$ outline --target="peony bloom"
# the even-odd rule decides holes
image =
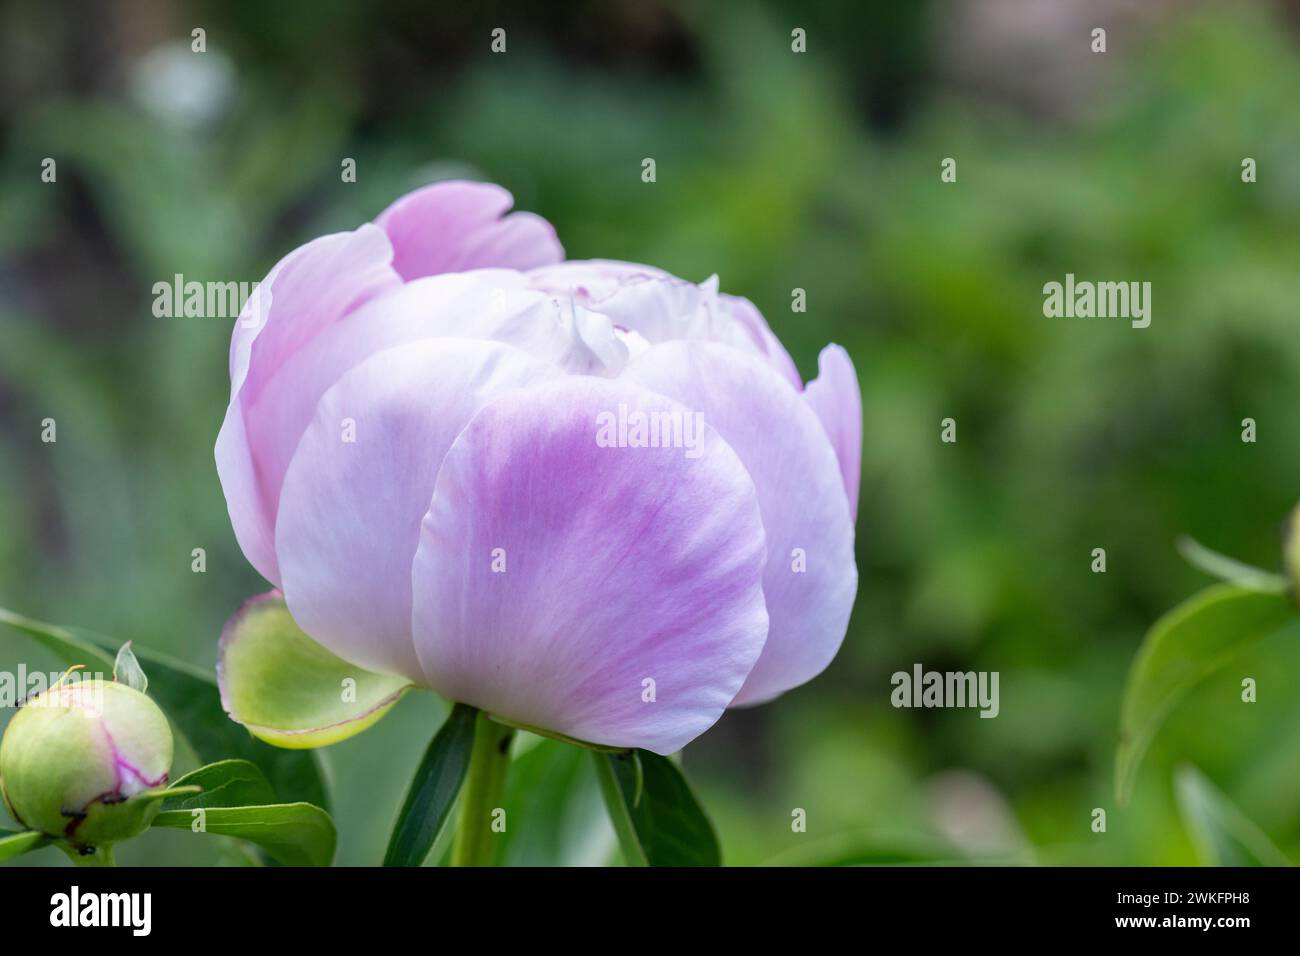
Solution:
[[[522,726],[599,744],[672,753],[712,725],[728,705],[763,702],[809,680],[828,665],[843,639],[857,587],[853,545],[861,443],[860,397],[852,363],[838,345],[822,351],[818,378],[805,387],[787,353],[752,303],[644,266],[605,261],[567,262],[550,225],[529,213],[509,213],[511,195],[496,186],[455,181],[428,186],[402,198],[356,232],[324,236],[294,251],[273,268],[235,327],[230,357],[231,399],[215,453],[236,537],[250,562],[279,589],[301,631],[349,664],[424,687]]]

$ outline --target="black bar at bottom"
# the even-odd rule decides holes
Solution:
[[[276,942],[373,945],[408,934],[427,940],[431,949],[475,926],[496,943],[518,932],[524,939],[585,940],[603,924],[653,934],[654,927],[706,925],[724,939],[801,926],[818,937],[843,929],[858,939],[921,931],[927,944],[943,940],[1039,940],[1101,935],[1184,938],[1193,935],[1228,943],[1242,933],[1294,930],[1300,879],[1292,869],[937,868],[652,870],[245,869],[92,869],[0,867],[0,895],[9,951],[16,952],[29,940],[76,936],[179,942],[199,938],[212,945]]]

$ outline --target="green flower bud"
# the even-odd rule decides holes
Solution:
[[[111,844],[134,836],[148,827],[161,806],[159,799],[131,800],[137,794],[165,786],[173,755],[173,738],[165,715],[146,695],[124,684],[94,679],[65,682],[27,701],[11,719],[0,745],[0,792],[11,814],[21,824],[83,848]]]

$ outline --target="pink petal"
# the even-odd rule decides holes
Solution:
[[[400,280],[388,264],[392,253],[385,233],[370,224],[353,232],[325,236],[303,246],[279,262],[250,298],[233,331],[230,360],[232,399],[215,446],[216,463],[236,537],[248,560],[267,579],[278,584],[279,573],[273,546],[275,498],[267,495],[244,416],[283,364],[358,305],[400,286]]]
[[[215,444],[215,460],[235,537],[250,564],[267,580],[278,584],[280,577],[274,550],[274,515],[267,507],[260,491],[253,459],[249,449],[242,406],[237,399],[229,405]]]
[[[719,299],[723,307],[744,329],[754,342],[759,352],[764,355],[770,364],[798,390],[804,386],[796,367],[788,352],[777,338],[756,306],[747,298],[725,295],[720,295]]]
[[[242,391],[255,400],[258,390],[283,362],[323,330],[365,302],[400,286],[400,279],[391,266],[393,251],[385,232],[368,223],[351,232],[328,235],[309,242],[278,263],[252,296],[236,324],[232,345],[231,368],[232,392]]]
[[[676,342],[655,346],[630,361],[624,377],[699,411],[736,452],[755,481],[769,550],[762,584],[771,624],[765,649],[735,701],[738,705],[763,701],[812,679],[830,663],[843,640],[857,585],[852,522],[835,453],[820,422],[796,390],[762,359],[714,343]],[[802,553],[806,570],[795,570]]]
[[[401,197],[384,210],[374,221],[389,235],[395,251],[393,266],[406,281],[424,276],[492,267],[525,270],[563,260],[563,250],[551,225],[539,216],[523,212],[504,215],[514,203],[510,192],[493,184],[462,181],[450,181],[431,184]]]
[[[596,337],[589,324],[603,322],[611,344],[614,334],[602,316],[569,307],[540,292],[523,287],[521,274],[506,270],[480,270],[416,280],[336,323],[289,359],[264,386],[259,397],[245,412],[245,424],[260,491],[269,518],[266,523],[272,537],[284,473],[322,394],[350,369],[380,350],[439,337],[485,338],[510,343],[565,371],[610,375],[621,363],[608,371],[583,334]],[[230,484],[251,478],[231,467]]]
[[[835,450],[852,514],[856,518],[858,506],[861,471],[862,433],[862,408],[860,388],[851,358],[841,346],[832,344],[825,347],[819,355],[819,375],[805,388],[805,398],[820,420]]]
[[[217,441],[216,459],[236,537],[250,562],[271,582],[280,583],[273,542],[280,481],[301,429],[321,392],[344,370],[371,352],[356,353],[350,362],[309,375],[316,386],[269,410],[263,394],[284,368],[326,331],[364,304],[401,288],[402,279],[487,266],[529,268],[557,261],[563,255],[552,228],[540,218],[519,212],[502,218],[512,201],[506,190],[487,184],[453,182],[431,185],[399,199],[380,215],[377,224],[366,224],[353,232],[324,236],[298,248],[279,262],[251,297],[233,332],[230,357],[231,405]],[[261,405],[260,416],[250,410]]]
[[[480,411],[446,453],[414,561],[414,633],[427,684],[449,699],[470,703],[511,721],[598,744],[674,752],[714,723],[740,687],[763,646],[767,623],[760,583],[764,554],[763,534],[753,484],[732,450],[707,426],[699,433],[698,457],[688,457],[685,448],[603,447],[597,443],[599,415],[618,415],[620,403],[631,412],[687,413],[674,403],[630,384],[586,377],[571,377],[499,398]],[[505,571],[493,571],[494,557],[505,560]]]
[[[342,376],[323,396],[300,441],[284,479],[275,538],[286,603],[300,628],[346,661],[371,670],[400,674],[421,683],[423,678],[411,637],[411,564],[442,458],[462,428],[485,402],[506,391],[561,375],[560,371],[506,344],[460,339],[432,339],[378,352]],[[355,431],[347,441],[349,422]]]

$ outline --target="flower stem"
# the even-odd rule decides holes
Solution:
[[[497,831],[492,828],[497,824],[496,811],[501,810],[504,787],[514,729],[491,720],[486,713],[478,712],[469,767],[461,795],[455,844],[451,860],[452,866],[483,866],[491,864],[495,855]]]

